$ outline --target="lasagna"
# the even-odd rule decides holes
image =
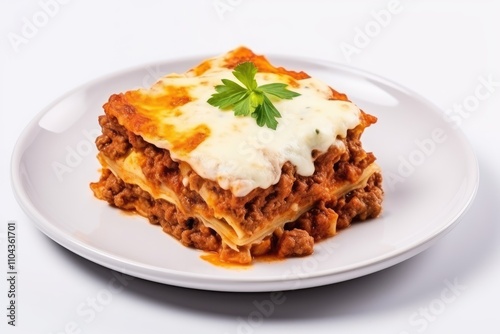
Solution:
[[[129,210],[145,217],[186,246],[217,254],[221,262],[248,264],[260,256],[286,257],[305,256],[313,253],[314,243],[333,236],[353,222],[366,220],[380,215],[383,196],[381,172],[372,153],[363,149],[360,138],[365,128],[376,122],[377,118],[362,111],[343,94],[303,72],[273,66],[264,56],[254,54],[249,48],[240,47],[223,55],[208,59],[183,73],[172,73],[161,78],[151,87],[132,90],[112,95],[104,106],[104,114],[98,117],[102,133],[96,140],[101,171],[100,179],[89,184],[95,196],[122,210]],[[206,103],[222,80],[232,78],[232,70],[242,62],[252,62],[257,69],[255,80],[260,84],[285,83],[288,89],[301,94],[293,99],[273,99],[273,104],[281,114],[276,129],[258,126],[254,118],[236,115],[230,110],[222,110]]]

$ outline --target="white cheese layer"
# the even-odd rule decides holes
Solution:
[[[243,196],[256,188],[267,188],[279,181],[283,164],[288,161],[295,165],[300,175],[309,176],[314,173],[314,164],[311,154],[314,149],[324,153],[331,145],[340,145],[337,136],[345,137],[347,130],[359,125],[360,111],[352,102],[329,100],[332,91],[325,83],[312,78],[295,81],[286,75],[266,73],[256,73],[257,85],[280,82],[287,83],[294,82],[294,88],[290,85],[286,88],[302,94],[288,101],[269,96],[282,117],[278,119],[277,130],[257,126],[255,118],[249,117],[235,116],[232,110],[221,110],[206,103],[215,91],[214,86],[222,84],[221,79],[225,78],[238,82],[231,70],[215,67],[199,76],[173,74],[166,76],[144,93],[154,97],[156,93],[160,94],[168,87],[184,87],[191,98],[190,102],[177,107],[178,112],[156,113],[155,121],[171,125],[179,132],[189,132],[201,125],[207,126],[211,132],[199,145],[189,152],[178,150],[170,143],[162,138],[144,135],[145,140],[159,147],[168,149],[173,159],[187,162],[197,174],[205,178],[217,181],[222,188],[231,190],[235,196]]]

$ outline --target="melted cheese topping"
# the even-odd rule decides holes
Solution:
[[[284,73],[256,73],[257,85],[279,82],[289,84],[287,88],[301,94],[291,100],[284,100],[268,96],[283,117],[278,119],[278,125],[276,130],[258,126],[254,118],[235,116],[232,110],[222,110],[207,103],[208,99],[215,93],[215,86],[221,84],[221,79],[229,79],[238,82],[231,70],[223,66],[221,58],[215,58],[184,74],[171,74],[162,78],[149,89],[142,89],[125,93],[125,98],[130,105],[134,106],[136,115],[134,132],[158,147],[168,149],[174,160],[187,162],[195,172],[204,178],[217,181],[221,188],[231,190],[235,196],[244,196],[256,188],[267,188],[279,181],[283,164],[288,161],[296,166],[298,174],[308,177],[314,173],[313,149],[323,153],[332,145],[339,145],[338,137],[345,137],[347,131],[360,123],[360,110],[352,102],[332,99],[332,91],[330,87],[317,79],[307,78],[297,80]]]

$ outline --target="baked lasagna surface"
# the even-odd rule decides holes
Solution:
[[[330,237],[353,222],[375,217],[380,214],[383,195],[381,174],[373,154],[363,151],[360,138],[365,128],[376,122],[376,118],[362,111],[344,95],[305,73],[272,66],[265,57],[257,55],[247,48],[240,47],[224,55],[207,60],[184,73],[166,75],[150,88],[133,90],[111,96],[104,106],[104,114],[98,118],[103,131],[96,141],[102,171],[100,180],[90,185],[96,197],[124,210],[131,210],[148,218],[151,223],[161,225],[164,231],[178,239],[186,246],[218,253],[221,261],[248,264],[255,256],[270,255],[284,257],[309,255],[313,252],[314,242]],[[235,116],[231,110],[221,110],[206,103],[223,79],[231,79],[234,67],[249,60],[259,69],[255,78],[259,84],[282,83],[301,95],[291,100],[272,99],[281,116],[276,130],[258,126],[252,117]]]

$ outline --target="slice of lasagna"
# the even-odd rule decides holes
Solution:
[[[333,236],[352,222],[376,217],[380,214],[383,195],[381,174],[373,154],[363,151],[360,138],[365,128],[376,122],[376,118],[362,111],[342,94],[304,73],[273,66],[267,59],[241,46],[221,56],[209,59],[182,74],[170,74],[163,77],[150,88],[133,90],[111,96],[104,106],[104,114],[98,118],[103,132],[96,140],[102,171],[100,181],[90,184],[95,196],[121,209],[134,211],[162,227],[165,232],[180,240],[183,245],[218,254],[222,262],[249,264],[255,256],[270,255],[280,257],[304,256],[313,253],[314,242]],[[222,110],[206,103],[223,79],[231,79],[233,68],[244,62],[251,62],[259,69],[255,77],[259,85],[270,83],[286,83],[287,88],[301,95],[290,100],[273,98],[272,103],[281,114],[276,130],[258,126],[254,118],[236,115],[230,110]]]

